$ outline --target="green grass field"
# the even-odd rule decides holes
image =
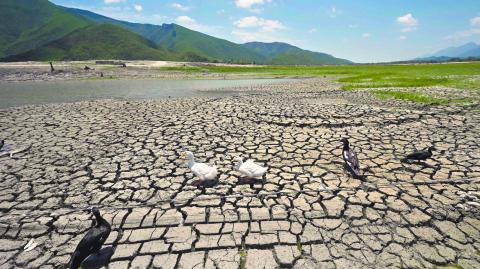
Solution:
[[[475,95],[480,94],[480,62],[464,63],[426,64],[394,65],[358,65],[336,66],[267,66],[263,67],[231,66],[171,67],[164,68],[163,70],[190,72],[208,72],[230,74],[248,74],[258,76],[301,76],[305,77],[316,76],[338,76],[337,80],[343,83],[343,90],[350,90],[368,88],[403,88],[437,86],[445,86],[455,88],[462,90],[470,90]],[[403,91],[387,91],[371,90],[380,98],[393,98],[435,105],[446,104],[454,102],[458,103],[459,99],[451,100],[435,98],[417,93],[409,93],[407,94]]]

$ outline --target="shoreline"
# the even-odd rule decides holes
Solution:
[[[164,79],[216,79],[265,78],[274,78],[278,76],[260,76],[254,73],[250,74],[225,74],[205,72],[203,73],[194,73],[175,71],[162,70],[161,68],[168,67],[195,66],[241,66],[239,65],[179,62],[151,61],[121,61],[126,63],[127,67],[122,67],[118,65],[100,64],[96,64],[95,61],[72,61],[70,62],[57,62],[53,63],[56,72],[50,72],[50,67],[49,63],[43,62],[24,62],[0,63],[0,82],[39,81],[69,80],[112,79],[136,79],[141,78]],[[88,66],[95,70],[84,70],[84,66]],[[241,65],[245,67],[251,65]],[[103,72],[103,77],[100,76]]]

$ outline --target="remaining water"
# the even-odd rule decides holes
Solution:
[[[152,99],[174,97],[207,96],[227,96],[236,94],[236,91],[215,91],[213,89],[270,84],[293,81],[295,79],[239,79],[191,80],[155,79],[133,79],[131,80],[90,80],[35,82],[20,82],[10,83],[0,82],[0,108],[4,108],[23,105],[68,102],[102,99],[116,98],[137,99]]]

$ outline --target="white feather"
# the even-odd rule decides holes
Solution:
[[[210,166],[204,163],[196,163],[191,167],[191,171],[198,177],[203,180],[211,180],[216,179],[217,175],[217,170],[215,166]]]
[[[187,151],[186,153],[187,157],[187,166],[191,169],[192,173],[196,176],[201,180],[213,180],[217,178],[218,171],[217,170],[216,166],[211,166],[205,163],[198,163],[194,161],[194,157],[193,153]]]
[[[260,165],[256,163],[252,160],[247,160],[246,162],[242,162],[241,158],[240,160],[239,158],[239,165],[237,166],[237,170],[242,174],[250,178],[261,178],[267,172],[268,168],[260,166]]]

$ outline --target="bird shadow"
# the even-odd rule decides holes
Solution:
[[[239,177],[238,180],[238,184],[241,185],[246,185],[259,184],[263,184],[264,182],[264,180],[262,179],[251,178],[245,177]]]
[[[349,165],[343,164],[344,171],[348,176],[347,182],[348,181],[351,179],[366,180],[367,180],[367,176],[370,174],[365,174],[366,171],[371,172],[369,168],[368,167],[364,169],[364,174],[358,175],[357,175],[350,171],[350,170],[348,166]]]
[[[218,180],[194,180],[191,185],[201,188],[210,188],[214,187],[219,184]]]
[[[423,168],[430,168],[435,169],[436,167],[436,166],[425,163],[427,162],[421,161],[406,161],[408,162],[403,162],[404,164],[411,165],[417,165],[422,167]]]
[[[105,247],[100,250],[97,252],[90,255],[82,262],[81,267],[81,268],[86,269],[98,269],[102,268],[106,266],[110,263],[110,260],[114,253],[114,249],[110,246],[109,247]]]

